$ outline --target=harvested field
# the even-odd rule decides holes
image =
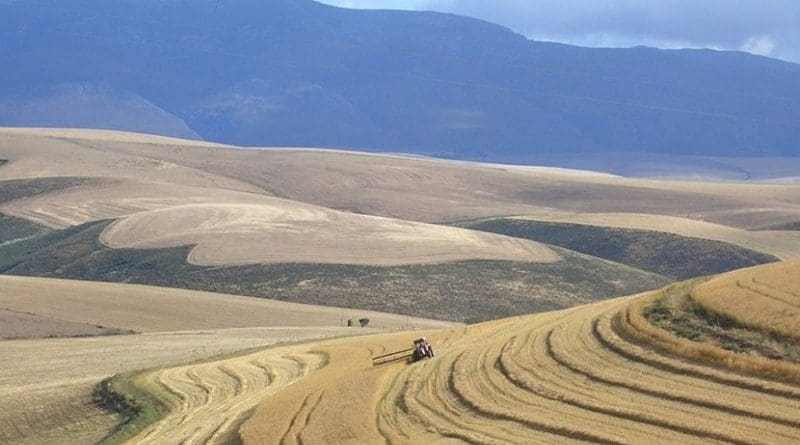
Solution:
[[[437,358],[410,365],[399,364],[373,368],[366,356],[385,350],[360,339],[350,342],[351,347],[362,349],[362,359],[348,364],[350,380],[343,378],[333,353],[329,365],[275,396],[266,398],[255,413],[240,429],[245,443],[324,443],[329,436],[346,443],[612,443],[683,443],[790,444],[800,441],[800,384],[749,376],[715,365],[704,364],[660,352],[647,337],[630,336],[630,330],[622,325],[622,317],[633,303],[652,297],[646,294],[561,311],[489,322],[431,335],[437,348]],[[356,403],[341,395],[348,394],[374,407],[367,414],[346,409]],[[366,380],[368,390],[349,393],[347,383]],[[320,351],[334,351],[320,344]]]
[[[186,205],[131,215],[112,224],[101,234],[101,241],[113,248],[155,248],[194,245],[187,259],[192,264],[214,266],[265,263],[318,263],[385,265],[437,263],[473,259],[498,260],[514,260],[530,262],[554,262],[560,259],[557,254],[545,246],[531,241],[457,228],[347,213],[273,198],[271,202],[259,205],[216,204],[212,205]]]
[[[16,308],[15,312],[0,308],[0,332],[6,337],[106,334],[120,332],[120,328],[147,332],[139,335],[119,335],[85,338],[52,338],[0,341],[0,356],[4,357],[0,371],[0,443],[90,443],[106,434],[120,420],[99,408],[92,400],[93,387],[101,380],[115,373],[187,362],[262,346],[335,336],[361,334],[384,329],[444,327],[450,323],[373,312],[285,303],[261,299],[142,286],[20,277],[0,276],[0,307]],[[343,318],[370,318],[370,329],[340,327]]]
[[[102,335],[128,334],[133,333],[105,327],[101,325],[94,325],[86,323],[74,322],[52,317],[42,316],[32,312],[23,312],[0,307],[0,340],[57,337],[80,337]]]
[[[63,189],[58,189],[32,196],[18,197],[0,205],[0,209],[8,214],[52,228],[64,228],[90,221],[119,218],[136,213],[182,205],[197,204],[224,203],[249,205],[254,204],[275,204],[267,196],[231,190],[179,185],[160,182],[145,182],[129,179],[94,178],[90,180],[83,178],[86,183]],[[28,182],[37,183],[59,178],[42,178],[31,180],[3,181],[0,185],[12,182]]]
[[[706,310],[736,324],[771,334],[775,336],[800,342],[800,261],[792,261],[771,265],[756,267],[720,276],[694,289],[691,293],[692,300]]]
[[[330,327],[263,328],[210,329],[206,330],[83,338],[40,339],[0,341],[0,354],[3,358],[3,364],[0,368],[0,444],[80,444],[95,443],[121,420],[93,403],[92,393],[95,386],[103,379],[116,373],[193,361],[218,355],[281,342],[296,341],[348,334],[348,328]]]

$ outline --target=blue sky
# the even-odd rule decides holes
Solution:
[[[745,51],[800,63],[800,0],[493,0],[323,0],[323,2],[342,7],[431,10],[456,13],[479,18],[507,26],[533,39],[564,42],[587,46],[627,46],[645,45],[666,48],[699,47]]]

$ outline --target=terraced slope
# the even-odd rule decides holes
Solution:
[[[653,296],[645,294],[550,313],[500,320],[434,334],[437,358],[410,365],[401,364],[372,368],[367,357],[349,364],[351,380],[343,379],[335,371],[324,377],[338,362],[332,356],[329,366],[294,384],[284,396],[268,397],[240,431],[245,443],[324,443],[329,436],[346,443],[555,443],[565,442],[618,444],[639,443],[681,443],[788,444],[800,442],[800,385],[787,378],[776,380],[752,376],[678,357],[659,345],[659,339],[648,336],[629,321],[629,309]],[[355,403],[342,395],[347,394],[374,408],[367,420],[346,409]],[[362,377],[368,380],[367,392],[347,390]],[[362,343],[362,356],[379,353],[380,349]]]

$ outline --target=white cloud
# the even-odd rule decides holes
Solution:
[[[773,55],[777,45],[774,39],[769,36],[755,36],[747,39],[741,47],[741,50],[754,54],[766,56],[771,56]]]
[[[642,45],[666,48],[708,48],[738,50],[800,62],[800,0],[526,0],[322,0],[328,3],[357,8],[422,9],[456,13],[479,18],[506,26],[533,39],[555,41],[586,46],[601,46],[624,47]]]

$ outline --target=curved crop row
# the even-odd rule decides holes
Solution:
[[[579,443],[620,444],[655,443],[800,444],[800,385],[745,373],[750,362],[695,345],[649,322],[641,310],[675,289],[617,299],[561,311],[506,319],[429,334],[438,352],[434,359],[373,366],[371,357],[407,347],[418,334],[402,333],[314,344],[314,349],[328,358],[325,367],[301,379],[305,363],[313,363],[313,356],[274,354],[234,361],[166,370],[153,376],[174,396],[175,406],[168,422],[148,436],[188,442],[221,442],[233,436],[245,407],[267,394],[271,385],[285,389],[265,399],[239,430],[239,437],[245,444],[264,443],[299,444],[328,443],[459,443],[482,444]],[[786,363],[786,367],[800,373],[795,365]]]
[[[384,439],[390,443],[407,443],[448,438],[470,443],[588,442],[593,443],[721,443],[754,444],[795,443],[800,442],[800,386],[745,376],[716,367],[691,362],[649,346],[654,332],[637,333],[630,319],[650,297],[643,296],[633,299],[620,299],[565,311],[500,321],[469,327],[440,347],[441,355],[434,360],[397,369],[377,405],[377,422]]]

